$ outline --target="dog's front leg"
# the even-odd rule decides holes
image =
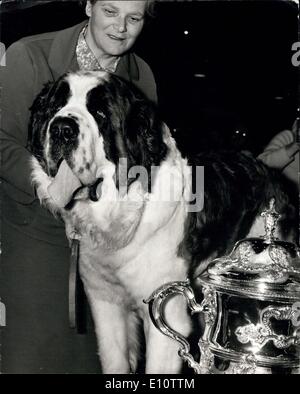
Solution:
[[[154,327],[150,327],[147,335],[146,344],[147,348],[146,359],[146,374],[180,374],[182,367],[182,361],[178,355],[179,344],[170,338],[167,338]]]
[[[154,326],[149,317],[144,322],[146,341],[146,346],[147,350],[146,357],[146,374],[177,374],[181,373],[182,367],[182,361],[178,354],[180,344],[174,340],[164,335]],[[171,328],[186,337],[191,333],[191,320],[188,315],[185,300],[179,297],[175,297],[174,299],[170,300],[165,309],[165,319]]]
[[[107,374],[126,374],[130,373],[129,357],[128,340],[126,318],[126,310],[121,306],[97,299],[93,297],[89,296],[95,327],[98,344],[98,352],[102,368],[102,373]]]

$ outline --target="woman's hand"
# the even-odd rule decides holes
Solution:
[[[298,151],[299,153],[300,143],[294,142],[292,143],[291,143],[285,147],[287,153],[290,158],[292,158]]]

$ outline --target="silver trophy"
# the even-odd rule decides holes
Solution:
[[[265,220],[265,236],[260,238],[248,238],[237,242],[230,254],[212,261],[205,273],[198,276],[192,289],[188,281],[168,283],[155,291],[147,301],[151,318],[156,327],[164,334],[174,339],[180,344],[179,355],[198,374],[300,374],[300,249],[294,244],[276,239],[274,234],[279,216],[275,209],[275,199],[270,202],[270,208],[262,213]],[[168,298],[180,293],[186,297],[188,306],[192,313],[199,313],[204,317],[205,327],[199,342],[200,360],[196,362],[190,352],[190,346],[186,338],[172,329],[164,319],[163,310]],[[203,299],[200,304],[196,302],[195,294]]]

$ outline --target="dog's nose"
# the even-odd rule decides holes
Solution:
[[[77,136],[79,132],[77,123],[74,119],[66,117],[59,117],[55,119],[51,125],[50,130],[50,134],[54,136],[55,137],[63,139],[66,141],[68,141],[72,139]]]

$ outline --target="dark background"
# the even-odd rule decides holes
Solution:
[[[213,149],[229,147],[236,149],[247,149],[258,155],[274,134],[285,128],[290,128],[296,115],[297,99],[297,68],[292,65],[291,60],[292,54],[291,45],[298,40],[297,29],[297,6],[289,1],[250,1],[160,1],[157,5],[155,18],[147,24],[136,46],[136,52],[150,64],[154,72],[158,87],[160,108],[164,118],[174,131],[175,136],[183,149],[189,152],[197,152],[204,149]],[[1,40],[7,46],[23,36],[65,28],[77,23],[85,18],[85,13],[78,1],[51,1],[9,1],[2,4],[1,23]]]

